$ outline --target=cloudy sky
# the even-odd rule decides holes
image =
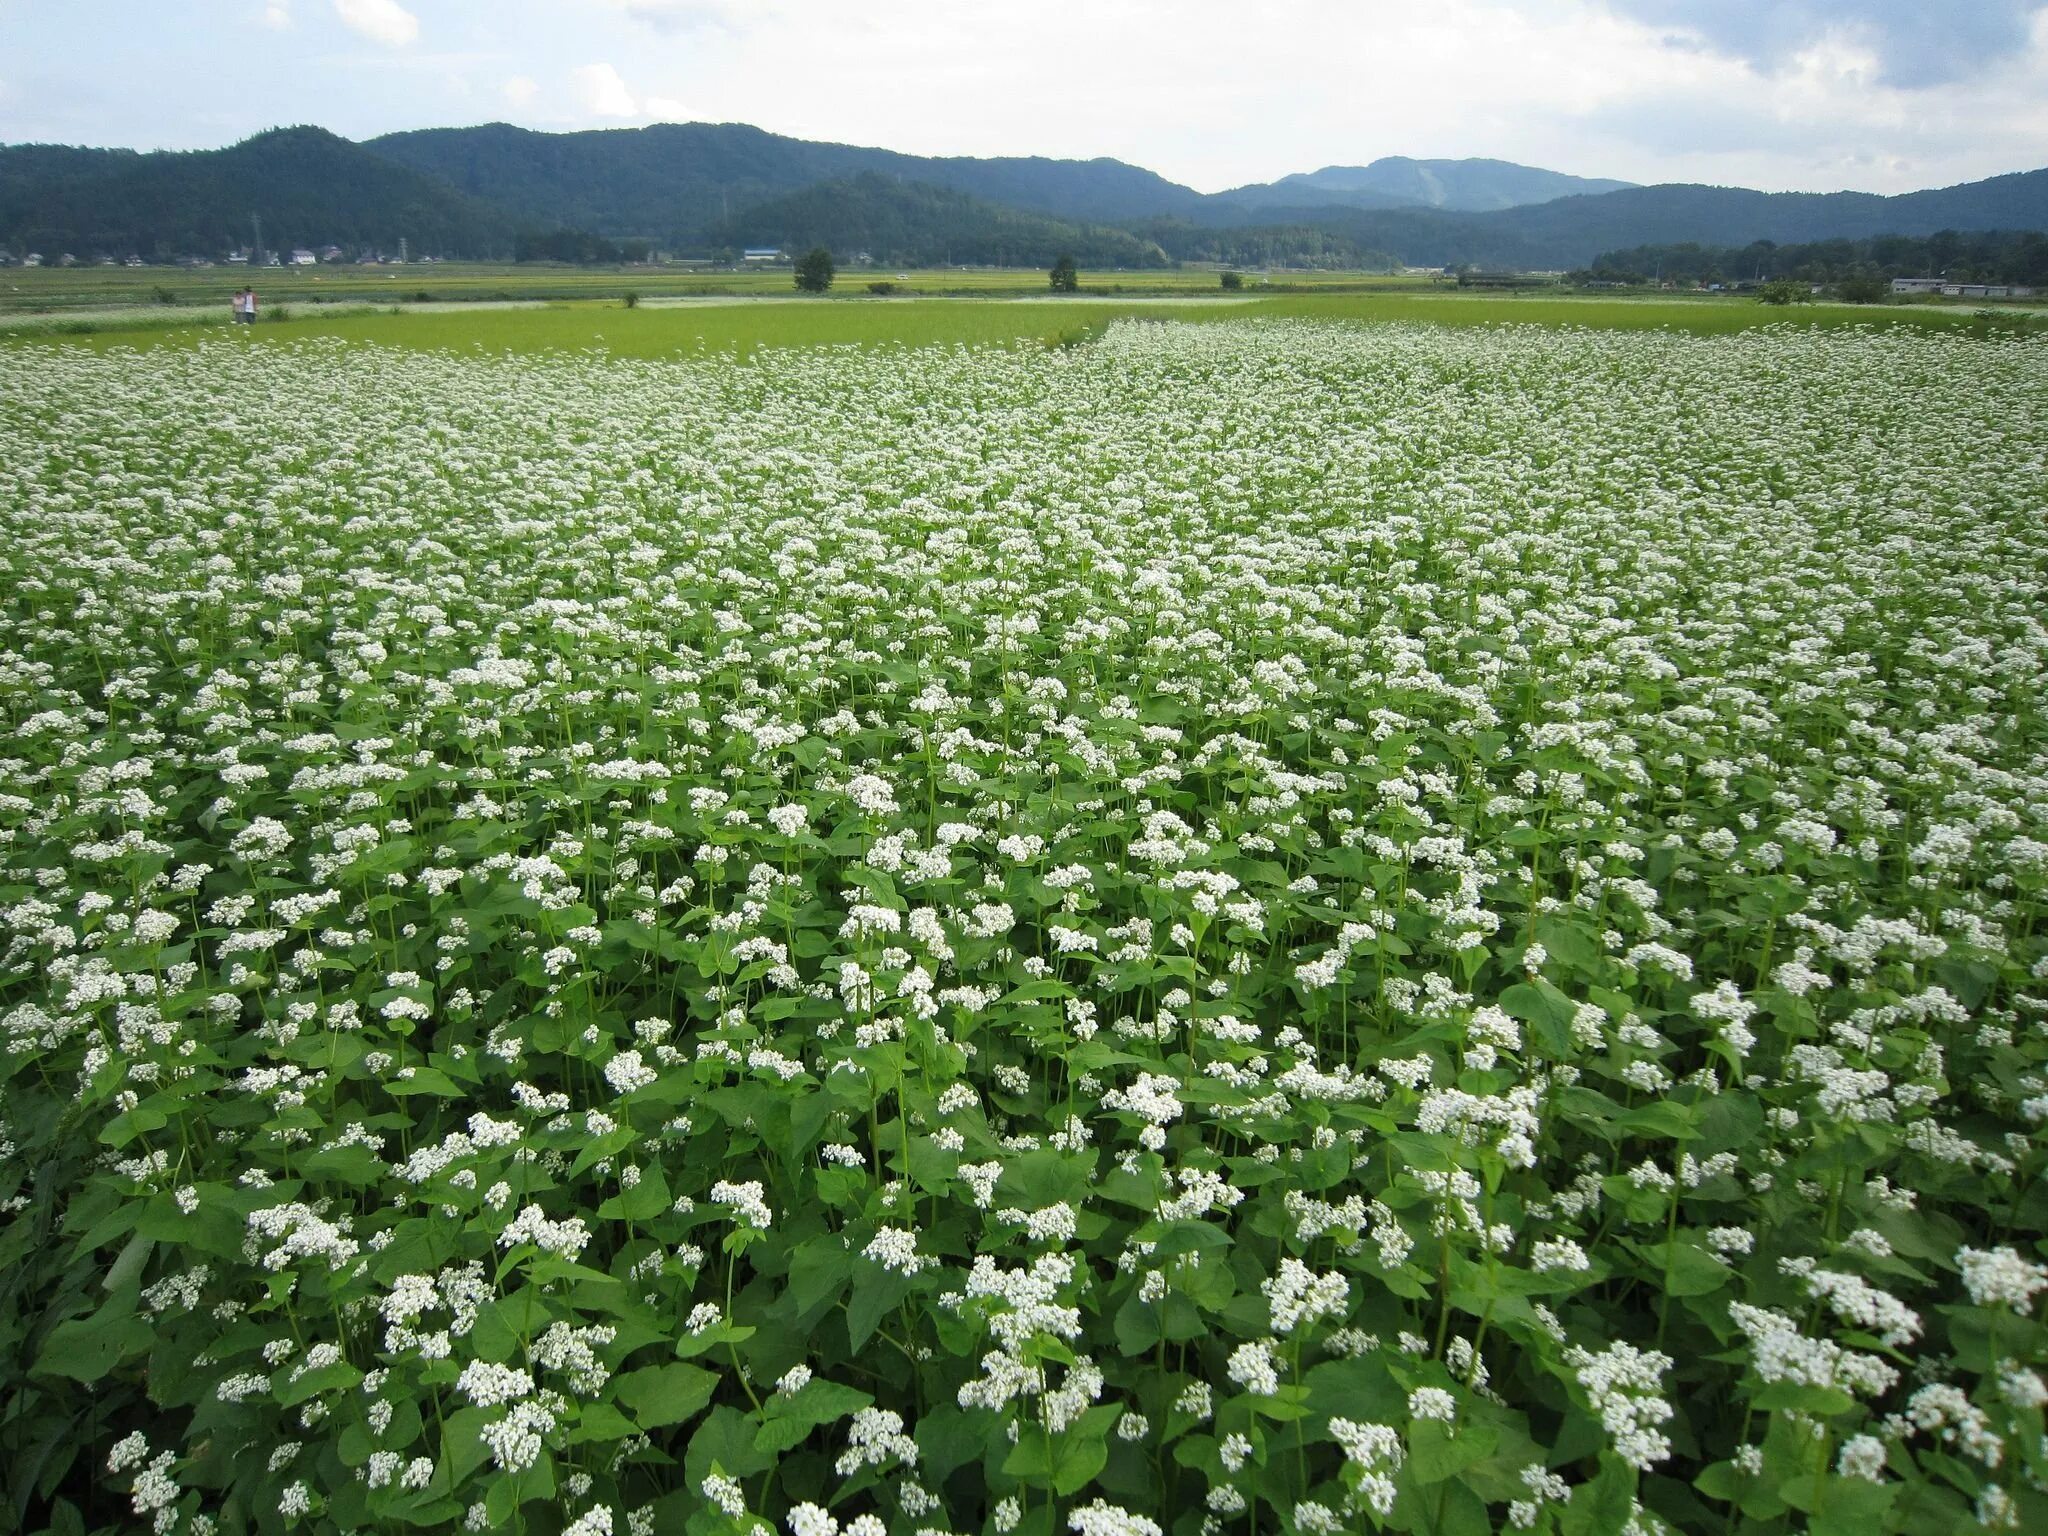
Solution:
[[[21,0],[0,0],[0,139],[161,148],[215,147],[270,126],[309,122],[358,138],[398,129],[504,120],[551,130],[695,120],[748,122],[776,132],[931,154],[1117,156],[1206,191],[1389,154],[1502,157],[1583,174],[1814,190],[1904,191],[2048,164],[2048,0],[1294,0],[1082,0],[1072,5],[931,0]]]

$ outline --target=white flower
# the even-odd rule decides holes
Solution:
[[[1412,1390],[1409,1395],[1408,1408],[1411,1416],[1419,1420],[1454,1421],[1457,1409],[1456,1400],[1450,1392],[1434,1387],[1420,1387]]]
[[[1254,1395],[1271,1396],[1278,1392],[1280,1382],[1271,1343],[1263,1341],[1251,1341],[1238,1346],[1229,1357],[1226,1369],[1227,1377]]]
[[[2048,1286],[2048,1267],[2026,1260],[2009,1245],[1987,1250],[1964,1247],[1957,1252],[1957,1263],[1972,1302],[1980,1306],[1997,1306],[2021,1312],[2029,1309],[2037,1292]]]
[[[643,1064],[641,1053],[635,1049],[616,1053],[603,1067],[603,1076],[615,1093],[622,1095],[657,1082],[659,1074]]]
[[[1152,1520],[1097,1498],[1090,1505],[1074,1509],[1068,1518],[1068,1529],[1082,1536],[1162,1536],[1161,1527]]]
[[[916,1253],[916,1234],[904,1228],[882,1227],[863,1249],[863,1255],[887,1270],[906,1275],[915,1275],[934,1261]]]

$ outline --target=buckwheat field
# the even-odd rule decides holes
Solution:
[[[1118,325],[1076,349],[825,349],[665,361],[415,352],[334,342],[148,353],[16,348],[0,391],[0,1453],[24,1531],[1129,1536],[2047,1530],[2048,730],[2048,349],[2029,341],[1775,327],[1734,337],[1238,322]]]

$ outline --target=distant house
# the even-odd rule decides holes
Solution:
[[[1944,286],[1944,279],[1937,277],[1917,277],[1915,278],[1894,278],[1891,282],[1891,292],[1895,295],[1940,293]]]
[[[321,248],[318,259],[323,263],[338,263],[344,260],[344,252],[337,246],[330,244]]]
[[[131,254],[124,260],[123,265],[129,268],[139,268],[145,265],[143,260],[138,254]]]
[[[44,263],[41,253],[31,252],[24,257],[22,264],[26,267],[39,267]]]
[[[226,259],[229,264],[236,265],[246,265],[250,259],[248,250],[238,249],[228,254]]]
[[[743,252],[743,260],[747,262],[763,263],[781,260],[784,253],[778,248],[745,248]]]
[[[304,248],[294,248],[290,256],[290,264],[296,266],[306,266],[315,265],[319,259],[314,251]]]
[[[1944,296],[1968,298],[2018,298],[2031,297],[2035,291],[2030,287],[2006,284],[1986,284],[1952,283],[1943,285],[1940,291]]]

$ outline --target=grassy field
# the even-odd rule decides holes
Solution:
[[[1161,319],[1289,318],[1354,323],[1424,323],[1462,327],[1506,324],[1727,334],[1774,323],[1814,328],[1900,324],[1925,329],[2015,329],[2034,323],[2019,314],[1987,320],[1965,309],[1929,306],[1867,307],[1827,304],[1774,308],[1736,297],[1640,297],[1390,292],[1372,294],[1237,296],[1187,292],[1185,297],[1085,294],[1076,297],[878,298],[851,295],[809,300],[779,294],[693,301],[652,299],[631,310],[618,301],[442,303],[384,306],[297,307],[285,319],[276,306],[256,328],[231,332],[239,343],[257,345],[312,338],[370,341],[421,349],[534,353],[599,349],[616,356],[655,357],[705,350],[749,351],[765,347],[904,344],[941,345],[1079,340],[1121,316]],[[64,317],[0,318],[0,338],[83,343],[95,348],[181,346],[231,334],[224,313],[167,308],[131,312],[108,307]]]
[[[704,350],[747,352],[759,347],[989,344],[1080,338],[1125,312],[1195,316],[1205,307],[1197,303],[1123,306],[1090,301],[929,299],[897,301],[752,301],[628,309],[616,303],[552,304],[542,308],[470,307],[322,314],[303,311],[288,320],[263,322],[253,329],[177,323],[96,329],[82,336],[42,330],[36,340],[82,343],[100,350],[125,346],[186,347],[209,337],[255,346],[315,338],[378,342],[418,349],[532,353],[600,350],[619,357],[659,357]],[[1213,305],[1242,314],[1248,305]]]
[[[347,265],[257,270],[224,266],[207,269],[92,267],[0,270],[0,314],[98,308],[118,304],[226,309],[228,295],[247,281],[268,303],[619,298],[630,291],[645,296],[788,294],[794,286],[788,266],[736,271],[667,267],[644,268],[448,263],[394,268]],[[1039,269],[848,269],[841,270],[838,287],[844,293],[863,293],[870,282],[892,282],[899,291],[919,294],[1044,292],[1048,275]],[[1083,272],[1083,285],[1093,292],[1216,292],[1221,279],[1214,269]],[[1274,274],[1266,285],[1288,289],[1427,291],[1433,280],[1352,272]]]
[[[1261,298],[1255,312],[1265,316],[1372,322],[1416,321],[1455,326],[1506,324],[1588,327],[1605,330],[1671,330],[1703,335],[1728,334],[1773,324],[1828,328],[1876,325],[1903,325],[1945,331],[1961,326],[2023,328],[2033,322],[2022,312],[2001,313],[1989,322],[1969,307],[1919,304],[1867,306],[1826,303],[1774,308],[1741,295],[1584,295],[1562,290],[1546,292],[1462,292],[1450,290],[1331,296],[1305,295]]]

